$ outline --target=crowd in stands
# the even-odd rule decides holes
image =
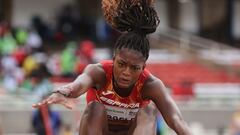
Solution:
[[[93,57],[95,47],[95,43],[90,40],[84,40],[79,43],[75,41],[68,41],[65,46],[63,50],[49,54],[42,45],[43,41],[40,35],[36,31],[32,31],[28,32],[23,29],[17,29],[14,34],[4,23],[1,23],[0,28],[0,34],[1,36],[0,40],[0,44],[1,76],[1,82],[4,88],[9,92],[14,92],[17,88],[22,87],[27,87],[23,85],[25,85],[27,80],[34,77],[39,79],[46,78],[46,73],[49,76],[58,76],[73,77],[77,74],[81,73],[83,68],[86,64],[94,62]]]
[[[31,24],[28,28],[16,28],[9,25],[9,23],[0,18],[0,91],[0,95],[15,94],[32,95],[24,97],[28,99],[25,99],[33,103],[37,102],[43,98],[43,97],[51,92],[54,86],[54,82],[59,81],[72,81],[77,75],[81,73],[87,64],[96,62],[93,57],[95,48],[99,46],[98,44],[109,42],[108,39],[110,39],[111,33],[108,33],[108,27],[101,17],[94,25],[89,25],[88,22],[77,21],[76,16],[72,16],[73,12],[70,6],[66,6],[56,21],[56,26],[54,27],[50,26],[38,16],[33,17]],[[56,112],[52,112],[55,110],[49,110],[51,120],[56,127],[52,129],[60,131],[60,127],[64,131],[64,135],[70,135],[72,132],[71,126],[61,121],[61,116],[55,116]],[[43,113],[36,109],[33,113],[32,120],[33,132],[43,135],[41,130],[43,125],[42,117]],[[1,120],[0,123],[0,135],[2,134],[1,127]],[[98,33],[94,32],[91,30],[97,29]],[[56,135],[59,134],[53,131]]]
[[[38,96],[40,98],[51,90],[53,80],[57,78],[66,78],[70,80],[76,77],[80,73],[81,73],[86,64],[97,62],[93,58],[95,46],[98,47],[98,43],[105,43],[112,38],[111,30],[101,17],[94,23],[88,23],[89,19],[87,18],[83,18],[76,14],[78,12],[72,6],[66,5],[56,18],[56,25],[54,26],[47,25],[46,21],[42,20],[40,16],[34,16],[31,21],[29,28],[16,28],[9,25],[9,23],[0,18],[0,26],[0,88],[1,93],[15,93],[20,91],[20,93],[31,94]],[[55,47],[57,51],[54,50],[51,46]],[[57,44],[61,44],[59,48]]]

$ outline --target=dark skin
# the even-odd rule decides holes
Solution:
[[[152,75],[150,75],[143,87],[141,95],[143,99],[150,99],[155,104],[157,108],[161,113],[167,124],[171,128],[179,135],[192,135],[186,123],[183,119],[178,108],[173,100],[167,92],[165,87],[163,83],[157,78]],[[116,51],[113,61],[114,89],[119,96],[124,97],[128,96],[131,92],[133,86],[138,79],[140,75],[145,67],[145,59],[141,53],[134,50],[124,49]],[[72,109],[73,100],[72,98],[78,97],[86,92],[88,88],[94,86],[98,88],[102,88],[106,82],[106,78],[105,73],[100,64],[89,64],[86,68],[82,74],[73,82],[63,87],[58,88],[59,90],[71,92],[71,97],[67,98],[60,94],[56,93],[52,94],[48,98],[37,104],[34,104],[33,107],[37,108],[43,105],[50,104],[61,104],[68,108]],[[133,131],[127,133],[130,135],[138,134],[143,132],[146,128],[136,126],[130,129]],[[148,120],[147,115],[145,116],[137,117],[137,122],[135,122],[136,125],[140,125],[144,122],[139,123],[143,117],[147,118],[144,120]],[[111,134],[109,133],[100,133],[97,130],[96,133],[101,134]],[[101,119],[98,121],[104,121],[105,124],[106,119]],[[101,129],[107,129],[109,128],[103,127],[98,128]],[[105,116],[103,111],[101,118]],[[82,122],[81,125],[86,125],[86,123]],[[92,133],[94,128],[90,128],[92,129],[90,134]],[[85,130],[83,134],[88,134]],[[87,128],[81,128],[84,130]]]
[[[113,65],[114,65],[113,71],[114,77],[114,89],[120,96],[125,97],[129,95],[135,83],[138,79],[140,75],[145,67],[145,59],[141,54],[136,52],[137,51],[128,51],[127,49],[123,49],[123,50],[118,52],[116,56],[114,57],[114,61]]]

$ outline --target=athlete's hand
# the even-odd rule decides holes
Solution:
[[[59,104],[60,104],[69,109],[73,109],[73,107],[74,107],[76,103],[74,102],[77,101],[71,98],[68,98],[59,93],[52,93],[51,95],[42,101],[38,103],[32,105],[32,107],[37,108],[38,108],[44,105]]]

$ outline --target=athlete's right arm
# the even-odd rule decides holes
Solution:
[[[81,74],[72,82],[68,84],[54,89],[52,94],[48,97],[42,101],[36,104],[33,104],[33,108],[37,108],[43,105],[54,104],[61,104],[66,107],[70,109],[72,108],[72,105],[74,101],[73,97],[74,98],[78,97],[83,94],[88,90],[88,88],[95,86],[101,87],[105,84],[106,76],[105,78],[105,73],[100,64],[89,64],[84,70],[82,74]]]

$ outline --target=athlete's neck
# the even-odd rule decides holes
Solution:
[[[114,90],[119,96],[124,97],[128,97],[131,93],[133,89],[134,85],[129,86],[131,87],[125,88],[120,88],[116,82],[116,80],[115,82],[113,78],[113,88]]]

